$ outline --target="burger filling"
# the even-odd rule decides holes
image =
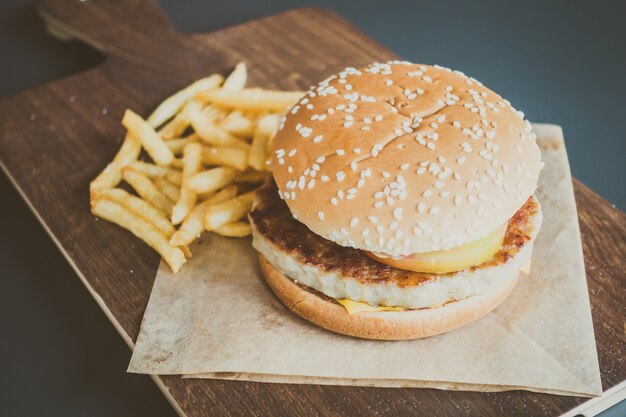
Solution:
[[[294,219],[286,204],[278,196],[275,184],[271,183],[259,190],[250,217],[253,234],[253,246],[277,270],[300,285],[319,292],[341,304],[351,313],[371,311],[394,311],[408,309],[430,308],[494,290],[505,285],[517,277],[519,270],[526,271],[530,261],[534,239],[539,230],[541,222],[541,209],[535,198],[531,197],[507,223],[479,240],[448,250],[413,255],[408,258],[384,258],[380,255],[353,248],[341,246],[312,232],[303,224]]]

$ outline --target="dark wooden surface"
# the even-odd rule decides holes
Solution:
[[[94,0],[90,1],[44,0],[40,4],[41,15],[54,26],[102,50],[108,58],[96,69],[0,100],[0,161],[4,170],[26,200],[124,338],[131,346],[137,335],[158,264],[158,256],[130,234],[110,224],[92,219],[88,207],[88,183],[115,153],[124,132],[119,122],[126,107],[146,115],[168,94],[195,79],[212,72],[226,72],[242,59],[249,64],[251,83],[267,87],[302,88],[347,65],[359,66],[375,60],[386,60],[395,56],[329,11],[301,9],[208,34],[190,36],[175,32],[151,1]],[[183,380],[176,376],[157,377],[158,384],[178,409],[189,416],[214,415],[427,415],[431,416],[498,415],[558,415],[585,401],[581,398],[556,396],[519,391],[500,393],[455,392],[424,389],[388,389],[254,383],[211,380]],[[608,389],[626,378],[624,335],[626,216],[576,180],[575,185],[603,388]]]

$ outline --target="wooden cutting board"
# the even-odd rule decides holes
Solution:
[[[212,72],[227,73],[240,59],[249,64],[251,85],[300,90],[342,68],[395,58],[396,56],[328,10],[299,9],[208,34],[187,35],[175,31],[152,0],[94,0],[88,1],[42,0],[38,10],[55,33],[62,37],[78,38],[101,50],[107,57],[103,64],[89,71],[0,100],[0,164],[125,341],[132,349],[158,266],[158,255],[130,234],[106,222],[94,219],[89,212],[88,184],[114,155],[124,134],[120,122],[126,107],[146,116],[165,96],[200,77]],[[554,396],[521,391],[498,393],[457,392],[426,389],[393,389],[274,384],[212,380],[184,380],[177,376],[153,376],[156,383],[180,415],[193,416],[208,415],[406,415],[485,416],[558,415],[584,402],[584,398]],[[626,216],[576,180],[575,187],[603,386],[605,390],[626,379],[624,331]]]

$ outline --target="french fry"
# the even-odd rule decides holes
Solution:
[[[235,198],[219,204],[212,205],[206,208],[204,223],[206,230],[212,231],[221,226],[227,223],[231,223],[240,219],[248,213],[252,205],[254,197],[254,191],[250,191]]]
[[[178,201],[180,197],[180,188],[166,179],[162,177],[156,177],[153,181],[162,193],[167,196],[170,200],[174,201]]]
[[[175,228],[163,213],[159,210],[140,198],[133,195],[120,188],[114,188],[99,190],[96,194],[94,200],[102,199],[106,199],[120,205],[133,212],[138,216],[150,222],[162,233],[169,238],[175,233]]]
[[[247,147],[203,147],[202,154],[202,162],[206,165],[218,165],[231,167],[243,171],[247,167],[247,163],[249,150],[249,146]]]
[[[175,138],[181,135],[190,124],[191,120],[195,118],[202,111],[203,105],[199,100],[194,99],[190,99],[185,105],[181,111],[175,115],[173,119],[163,126],[158,132],[163,139],[168,140]]]
[[[229,76],[227,77],[222,86],[223,89],[228,90],[234,90],[232,91],[240,90],[244,88],[247,80],[247,69],[245,63],[239,62]]]
[[[184,138],[172,139],[167,141],[166,144],[175,155],[179,155],[182,154],[183,150],[186,145],[190,143],[199,141],[199,137],[194,133]]]
[[[208,116],[203,112],[191,122],[196,134],[205,142],[211,145],[218,146],[234,146],[245,147],[247,144],[228,132],[222,129],[215,124],[215,118]]]
[[[208,205],[213,205],[221,203],[227,201],[236,197],[237,193],[237,186],[233,185],[224,188],[218,192],[209,197],[205,200]]]
[[[117,224],[131,232],[158,252],[168,264],[174,273],[178,272],[182,266],[186,261],[185,255],[181,249],[170,245],[165,234],[158,230],[154,225],[123,206],[107,199],[97,199],[93,202],[92,209],[92,213],[96,216]]]
[[[179,186],[181,186],[182,182],[182,172],[177,170],[173,170],[168,171],[167,175],[164,178],[173,184]]]
[[[205,193],[217,190],[227,185],[233,181],[237,174],[237,170],[229,167],[219,167],[197,173],[189,180],[189,188],[196,193]]]
[[[139,137],[144,148],[150,156],[158,165],[167,166],[171,164],[174,157],[173,153],[154,129],[138,115],[130,110],[126,110],[123,118],[122,123],[131,133]]]
[[[182,250],[182,251],[186,258],[191,258],[192,256],[192,254],[189,247],[186,245],[182,245],[178,247]]]
[[[217,87],[222,83],[223,79],[222,75],[215,74],[199,80],[198,80],[190,85],[169,97],[160,104],[148,118],[147,121],[153,128],[157,128],[176,114],[185,104],[189,100],[197,93],[204,90],[209,90]]]
[[[228,237],[243,237],[247,236],[251,234],[251,228],[250,224],[242,221],[237,221],[235,222],[227,223],[220,226],[215,229],[214,232],[220,235]]]
[[[279,121],[279,116],[276,114],[270,114],[260,119],[256,129],[248,159],[248,164],[259,171],[268,170],[269,168],[267,163],[268,159],[268,143],[276,131]]]
[[[194,96],[204,103],[209,103],[216,107],[226,109],[236,109],[246,111],[254,111],[283,112],[291,106],[304,95],[304,92],[296,91],[292,92],[286,91],[275,91],[256,88],[254,89],[244,89],[237,91],[233,91],[221,89],[207,90],[198,93]]]
[[[139,195],[142,198],[150,204],[168,214],[170,213],[173,207],[173,202],[167,198],[147,176],[129,167],[122,168],[122,177]]]
[[[201,203],[194,207],[187,216],[179,228],[170,239],[170,244],[175,246],[186,245],[191,243],[198,238],[204,229],[203,221],[205,209],[208,204]]]
[[[179,228],[170,239],[170,244],[178,246],[191,244],[196,239],[197,239],[204,230],[204,217],[206,208],[211,205],[221,203],[235,197],[237,189],[235,186],[230,186],[213,195],[203,202],[194,207],[193,209],[185,219]]]
[[[252,137],[254,134],[256,126],[255,119],[244,115],[241,111],[235,110],[230,113],[222,120],[218,123],[218,127],[237,137],[248,138]]]
[[[159,166],[148,162],[140,161],[134,161],[127,166],[141,173],[150,177],[163,177],[167,175],[171,168]]]
[[[171,166],[174,168],[181,170],[183,169],[184,163],[182,159],[183,158],[174,158],[172,161]]]
[[[138,137],[128,132],[118,152],[115,156],[112,162],[108,164],[106,168],[90,183],[90,190],[93,191],[108,188],[113,188],[120,182],[122,177],[121,172],[122,168],[130,164],[138,158],[141,150],[141,142]]]
[[[196,204],[197,196],[196,192],[190,188],[190,181],[201,168],[201,158],[202,148],[199,143],[190,143],[184,147],[183,164],[183,176],[179,199],[173,209],[172,214],[172,223],[176,225],[182,222]]]

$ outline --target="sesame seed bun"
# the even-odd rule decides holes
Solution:
[[[423,338],[451,331],[469,323],[485,315],[497,307],[510,293],[516,285],[518,278],[517,272],[502,286],[481,294],[433,308],[402,311],[368,312],[351,315],[339,304],[297,284],[276,269],[260,254],[259,259],[261,270],[267,282],[281,302],[295,314],[325,329],[351,336],[369,339],[388,340],[401,340]]]
[[[317,234],[340,245],[396,256],[447,249],[479,239],[509,220],[534,192],[542,164],[531,126],[507,101],[472,78],[445,68],[401,62],[391,62],[358,69],[350,68],[330,77],[309,91],[285,116],[274,141],[272,167],[279,194],[286,202],[293,216]]]

